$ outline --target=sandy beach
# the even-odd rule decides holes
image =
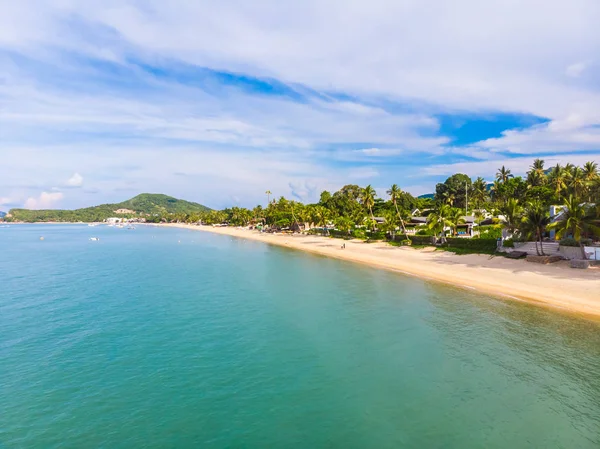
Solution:
[[[581,270],[569,268],[567,261],[548,265],[535,264],[529,262],[485,255],[456,255],[448,252],[392,246],[385,243],[368,243],[358,240],[346,241],[317,236],[276,234],[261,233],[247,229],[175,224],[162,225],[225,235],[258,241],[382,268],[479,291],[515,300],[523,300],[571,312],[600,318],[600,268]],[[341,249],[342,243],[346,243],[346,249]]]

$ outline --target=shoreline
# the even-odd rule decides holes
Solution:
[[[600,319],[600,269],[577,270],[570,268],[566,261],[548,265],[536,264],[524,261],[486,255],[458,255],[443,251],[392,246],[385,243],[368,243],[358,240],[344,240],[318,236],[271,234],[240,228],[202,226],[183,224],[157,224],[158,227],[171,227],[218,234],[251,240],[363,264],[476,291],[506,299],[521,301]],[[346,249],[341,249],[342,242],[346,244]]]

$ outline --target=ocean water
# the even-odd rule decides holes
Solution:
[[[184,230],[139,227],[135,230],[74,225],[23,225],[0,229],[0,448],[460,448],[600,448],[600,325],[521,303],[504,301],[469,291],[261,243]]]

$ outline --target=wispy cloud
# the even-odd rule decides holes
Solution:
[[[7,2],[0,15],[0,195],[41,203],[40,191],[52,192],[52,186],[72,187],[60,205],[82,206],[90,202],[123,200],[122,195],[143,191],[160,191],[223,207],[235,196],[245,206],[263,200],[264,189],[313,201],[321,188],[335,189],[348,182],[424,186],[444,176],[448,167],[464,167],[493,176],[494,162],[505,160],[520,167],[522,157],[535,155],[563,159],[585,152],[592,156],[600,153],[600,89],[595,61],[600,33],[594,18],[600,15],[600,3],[594,0],[548,1],[541,10],[536,0],[507,4],[470,0],[422,2],[375,0],[368,3],[309,0],[293,5],[272,0],[257,3],[178,0],[83,2],[35,0],[26,3]],[[458,127],[445,127],[441,116],[464,119],[463,134],[477,126],[476,140],[459,134]],[[496,115],[510,117],[487,132],[476,117]],[[527,125],[513,115],[536,119]]]

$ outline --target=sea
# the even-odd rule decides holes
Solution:
[[[600,323],[520,302],[503,299],[396,273],[247,240],[182,229],[139,226],[135,229],[100,226],[60,225],[14,225],[0,228],[0,449],[9,448],[479,448],[600,448]]]

